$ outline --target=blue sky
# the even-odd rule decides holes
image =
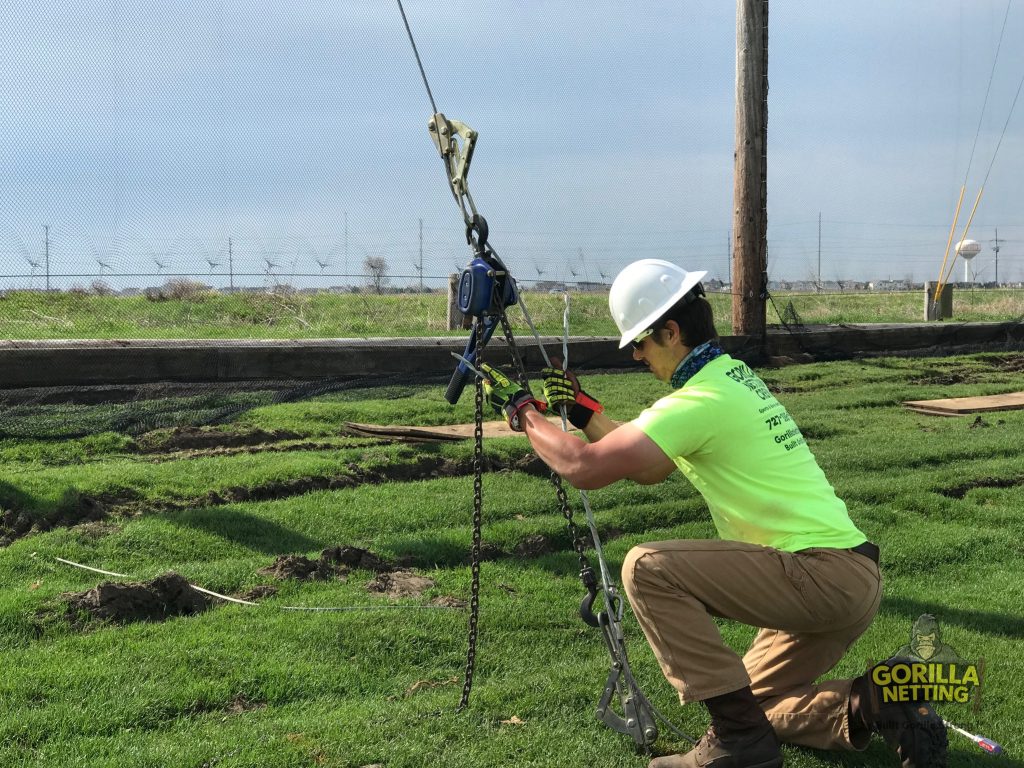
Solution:
[[[458,214],[425,127],[431,109],[395,2],[83,1],[8,3],[0,31],[0,275],[28,275],[43,252],[43,224],[50,225],[51,269],[80,284],[101,270],[117,285],[146,285],[171,272],[213,273],[209,282],[224,285],[228,237],[240,283],[286,278],[301,286],[355,282],[365,256],[385,256],[396,284],[418,280],[419,219],[423,220],[423,275],[435,286],[468,257]],[[491,241],[521,279],[602,279],[635,258],[657,256],[725,278],[732,207],[736,6],[721,2],[405,2],[439,109],[481,133],[469,183],[478,207],[491,223]],[[1024,69],[1024,7],[1011,6],[987,107],[981,110],[1006,9],[1006,0],[841,3],[771,0],[769,76],[769,259],[772,278],[805,279],[817,274],[818,214],[822,216],[823,279],[936,278],[979,121],[981,129],[967,185],[967,210],[988,168]],[[975,263],[981,280],[994,276],[990,241],[1000,229],[1000,279],[1024,280],[1024,104],[1017,104],[970,233],[986,247]],[[37,279],[0,277],[0,288]]]

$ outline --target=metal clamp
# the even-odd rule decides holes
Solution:
[[[477,212],[468,187],[468,175],[478,133],[467,125],[457,120],[450,120],[438,111],[428,120],[428,131],[446,166],[446,174],[452,192],[462,211],[467,227],[473,227]],[[483,240],[486,241],[486,224],[485,222]]]
[[[659,731],[655,721],[655,713],[638,687],[630,671],[623,638],[617,622],[610,622],[604,612],[599,614],[603,636],[613,661],[604,689],[595,714],[597,719],[613,730],[631,737],[639,749],[649,751],[658,738]],[[622,711],[621,716],[610,708],[612,699],[617,694]]]

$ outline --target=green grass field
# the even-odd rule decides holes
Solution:
[[[576,617],[581,591],[565,528],[547,479],[515,468],[530,451],[524,437],[489,441],[488,454],[496,463],[484,478],[485,518],[478,667],[470,707],[456,714],[465,659],[467,610],[472,501],[471,443],[407,444],[344,436],[343,421],[434,424],[470,421],[471,397],[450,409],[436,386],[348,392],[251,410],[183,451],[182,433],[166,430],[132,438],[108,432],[64,441],[0,439],[0,502],[6,546],[0,550],[0,766],[261,766],[570,768],[645,766],[647,759],[592,717],[609,665],[599,635]],[[871,359],[761,371],[793,415],[858,525],[881,546],[886,595],[874,625],[850,650],[834,674],[853,675],[908,642],[912,622],[923,612],[937,615],[946,641],[967,657],[986,659],[982,706],[949,705],[946,716],[1003,743],[1009,757],[991,758],[951,733],[950,766],[1008,766],[1023,752],[1024,518],[1023,410],[959,418],[930,417],[906,411],[900,401],[1020,390],[1024,354],[991,353],[941,359]],[[108,577],[60,564],[56,557],[145,579],[174,570],[200,586],[235,596],[262,584],[278,588],[256,608],[217,602],[200,615],[126,624],[68,619],[64,593],[90,590]],[[623,482],[590,495],[614,573],[631,546],[647,540],[714,536],[705,507],[679,474],[657,487]],[[279,580],[258,572],[286,553],[317,557],[322,549],[341,545],[361,546],[434,582],[422,595],[394,599],[366,590],[377,574],[356,568],[342,581]],[[651,700],[685,730],[699,734],[708,720],[699,706],[679,707],[631,615],[626,616],[635,671]],[[668,390],[646,373],[591,375],[584,382],[616,418],[627,419]],[[880,741],[861,755],[785,749],[790,768],[896,765]],[[751,640],[753,629],[722,621],[723,638],[739,651]],[[359,606],[362,610],[320,613],[283,611],[282,606]],[[658,747],[666,752],[685,746],[664,734]],[[84,405],[70,415],[90,418]]]
[[[46,294],[24,291],[9,291],[0,295],[0,338],[24,339],[347,338],[390,336],[409,337],[447,335],[446,296],[440,294],[404,294],[400,295],[264,293],[241,294],[189,293],[186,298],[152,301],[143,296],[121,297],[66,292]],[[919,292],[905,293],[851,293],[843,295],[779,294],[768,307],[768,323],[777,325],[790,302],[804,323],[884,323],[921,322],[923,313],[923,297]],[[1024,318],[1024,289],[961,291],[954,292],[953,321],[992,321]],[[607,294],[573,294],[572,332],[577,335],[613,336],[616,332],[607,310]],[[562,334],[563,296],[529,292],[524,294],[529,312],[543,334]],[[731,295],[710,293],[720,334],[730,334]],[[519,310],[512,310],[509,317],[518,330],[526,329]]]

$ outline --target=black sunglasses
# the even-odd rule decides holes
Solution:
[[[639,350],[641,347],[644,340],[655,333],[656,329],[652,327],[644,331],[629,343],[633,350]]]
[[[630,344],[633,350],[639,350],[644,340],[662,328],[663,324],[657,324],[644,331],[631,341]],[[690,304],[699,297],[706,295],[702,283],[697,283],[681,300],[684,305]]]

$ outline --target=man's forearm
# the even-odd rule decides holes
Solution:
[[[591,443],[596,442],[611,432],[618,428],[621,424],[611,419],[603,413],[598,413],[594,412],[583,431],[587,438]]]
[[[577,487],[574,479],[583,467],[580,458],[581,449],[587,446],[582,439],[571,433],[565,432],[532,407],[526,407],[520,413],[520,420],[535,452],[551,469]]]
[[[642,483],[660,482],[676,468],[673,461],[648,437],[631,423],[618,424],[605,417],[594,425],[593,433],[603,438],[587,442],[573,434],[564,432],[535,409],[531,404],[520,410],[519,418],[535,452],[553,470],[576,488],[587,490],[601,488],[624,478],[630,478]]]

